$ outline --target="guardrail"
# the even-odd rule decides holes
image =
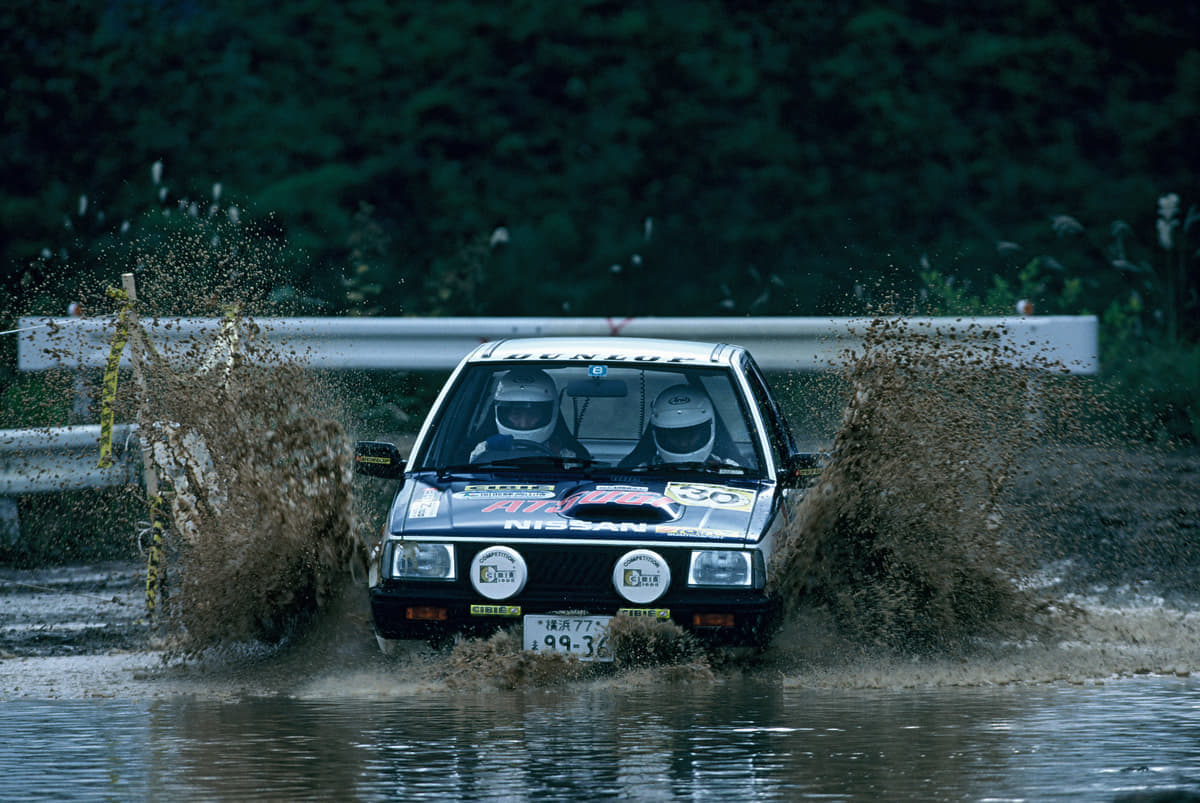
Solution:
[[[0,545],[14,543],[21,533],[16,497],[21,495],[104,488],[140,483],[142,470],[139,443],[136,439],[136,424],[122,424],[113,427],[113,463],[103,469],[98,466],[100,425],[88,425],[35,429],[0,430]]]
[[[108,487],[139,482],[141,470],[139,443],[136,439],[136,424],[122,424],[113,427],[113,464],[105,468],[98,467],[100,425],[89,425],[36,429],[0,430],[0,496]]]
[[[658,337],[726,342],[747,347],[765,372],[826,371],[834,365],[844,349],[858,345],[866,319],[793,317],[591,318],[269,318],[255,319],[259,337],[275,348],[295,354],[316,370],[449,370],[478,343],[511,337],[581,336]],[[1036,355],[1062,364],[1073,373],[1090,374],[1098,370],[1097,322],[1095,316],[1048,316],[1042,317],[930,318],[906,319],[912,331],[958,338],[981,332],[993,333],[1020,359]],[[113,319],[21,318],[18,352],[21,371],[104,366],[113,332]],[[161,318],[142,320],[160,353],[180,355],[199,338],[215,333],[222,321],[202,318]]]
[[[679,318],[256,318],[257,335],[275,350],[295,355],[316,370],[449,371],[476,344],[501,338],[571,336],[655,337],[727,342],[748,347],[766,373],[829,371],[846,349],[857,347],[866,319],[783,317],[707,317]],[[113,441],[120,459],[106,470],[97,467],[99,426],[88,425],[47,429],[0,431],[0,531],[8,518],[15,521],[15,507],[8,497],[23,494],[105,487],[140,482],[141,470],[133,425],[117,426]],[[912,331],[958,339],[990,332],[995,341],[1008,347],[1016,360],[1033,356],[1060,364],[1073,373],[1092,374],[1098,370],[1098,330],[1095,316],[1050,316],[1040,317],[938,318],[906,319]],[[18,326],[18,363],[21,371],[100,368],[107,361],[114,330],[114,318],[24,317]],[[219,330],[220,319],[178,317],[142,321],[158,351],[169,358],[195,354],[194,345]]]

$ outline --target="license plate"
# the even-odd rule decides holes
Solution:
[[[563,615],[526,615],[523,620],[524,648],[536,652],[554,652],[574,656],[582,661],[612,662],[613,658],[608,646],[607,629],[611,616]]]

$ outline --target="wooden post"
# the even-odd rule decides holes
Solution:
[[[122,277],[122,285],[130,306],[129,321],[130,355],[134,373],[135,383],[141,394],[137,414],[150,521],[152,533],[147,561],[146,600],[147,614],[152,624],[158,621],[160,600],[165,582],[165,571],[163,560],[164,515],[157,470],[154,463],[148,418],[145,414],[147,386],[142,359],[144,346],[142,340],[143,334],[138,324],[136,305],[137,298],[135,281],[132,273],[124,273]]]

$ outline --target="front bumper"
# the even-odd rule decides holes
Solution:
[[[411,581],[383,580],[369,590],[375,633],[385,639],[437,638],[456,633],[483,635],[520,622],[523,615],[570,611],[598,615],[616,615],[622,609],[669,611],[669,620],[713,645],[761,646],[767,642],[777,620],[778,604],[761,589],[688,588],[685,581],[689,549],[664,549],[659,551],[671,567],[672,585],[661,598],[643,606],[628,602],[616,592],[611,579],[613,565],[630,547],[570,547],[522,544],[517,547],[529,564],[529,579],[521,593],[501,601],[490,600],[477,593],[465,576],[453,581]],[[460,567],[470,561],[469,554],[459,554]],[[472,606],[484,606],[483,611],[472,612]],[[717,616],[721,625],[711,624]]]

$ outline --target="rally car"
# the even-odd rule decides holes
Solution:
[[[610,660],[606,625],[618,614],[669,620],[716,645],[761,645],[770,634],[777,607],[766,591],[772,553],[789,518],[789,496],[801,491],[816,471],[814,455],[799,451],[784,416],[749,352],[734,345],[635,338],[538,338],[485,342],[463,359],[440,392],[405,461],[393,443],[360,440],[355,446],[355,472],[400,480],[369,568],[369,595],[375,634],[385,654],[407,639],[441,639],[457,633],[482,634],[506,626],[520,626],[526,649],[563,652],[585,660]]]

